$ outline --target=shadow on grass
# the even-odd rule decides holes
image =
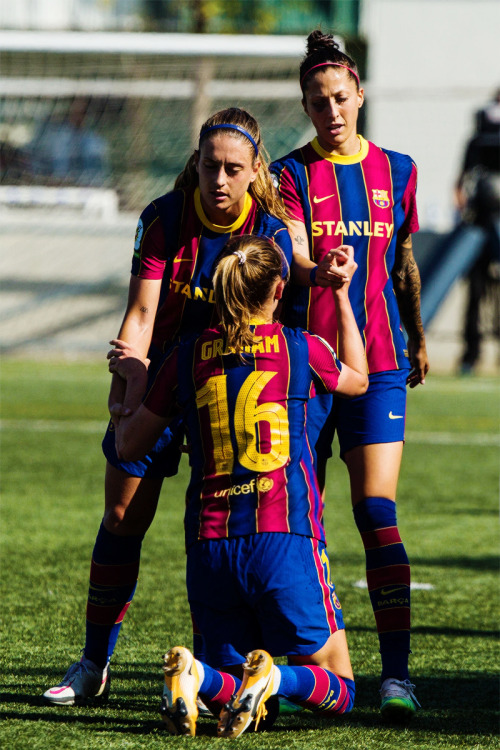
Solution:
[[[158,711],[159,697],[158,685],[148,684],[150,673],[138,670],[127,674],[128,677],[141,680],[141,695],[138,701],[136,692],[118,683],[109,701],[100,705],[72,707],[46,705],[41,696],[4,692],[0,697],[5,708],[2,718],[11,720],[45,722],[56,724],[77,724],[91,726],[93,731],[109,731],[139,735],[146,735],[163,731],[162,720],[151,718]],[[423,707],[417,714],[410,726],[411,732],[426,732],[444,735],[496,735],[498,724],[499,687],[496,678],[479,674],[469,675],[454,674],[449,676],[429,677],[418,677],[418,697]],[[334,719],[335,724],[358,729],[390,727],[382,719],[378,710],[378,677],[359,676],[356,681],[356,706],[351,714]],[[271,731],[278,732],[283,730],[297,732],[316,728],[325,730],[331,726],[331,720],[319,718],[308,711],[292,716],[280,716]],[[200,719],[197,736],[216,736],[216,720]]]
[[[496,678],[477,675],[453,675],[449,677],[418,677],[417,696],[422,706],[408,726],[411,733],[435,733],[441,736],[463,735],[496,736],[498,731],[499,686]],[[335,724],[352,729],[395,727],[402,726],[384,721],[378,710],[378,700],[379,678],[361,676],[356,679],[356,702],[353,712],[333,720]],[[314,715],[308,711],[295,716],[278,718],[276,729],[286,727],[287,731],[309,730],[315,728],[326,729],[332,724],[331,720]]]

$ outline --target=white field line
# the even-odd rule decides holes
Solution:
[[[0,430],[28,430],[34,432],[72,432],[89,434],[105,432],[107,424],[104,419],[100,421],[74,420],[34,420],[22,419],[18,420],[2,419],[0,423]],[[407,443],[413,443],[435,445],[455,445],[468,446],[472,445],[483,446],[500,446],[500,434],[481,432],[471,433],[407,431],[406,436]]]
[[[455,379],[451,381],[444,377],[443,380],[437,379],[433,380],[429,379],[424,388],[429,391],[443,393],[445,396],[468,393],[495,393],[500,394],[500,387],[498,378],[483,378],[475,380],[474,378],[466,379]]]
[[[411,590],[434,590],[434,585],[430,583],[416,582],[412,581],[410,585]],[[367,582],[363,578],[353,583],[353,587],[363,589],[367,589]]]
[[[417,443],[435,445],[453,445],[468,446],[472,445],[485,446],[500,446],[500,433],[476,432],[465,433],[447,432],[415,431],[407,431],[405,437],[407,444]]]
[[[2,419],[0,422],[0,429],[5,430],[27,430],[33,432],[72,432],[92,434],[99,433],[104,434],[108,423],[104,420],[100,421],[74,420],[36,420],[22,419],[18,420]]]

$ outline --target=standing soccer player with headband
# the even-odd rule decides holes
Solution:
[[[232,108],[216,112],[201,128],[198,147],[190,158],[173,191],[153,201],[142,213],[137,227],[127,309],[118,336],[128,345],[118,353],[108,355],[112,366],[117,356],[150,358],[149,374],[152,379],[163,354],[178,337],[203,330],[215,314],[212,278],[214,264],[229,238],[243,233],[269,237],[282,249],[287,261],[291,261],[291,240],[285,223],[286,215],[269,173],[258,123],[244,110]],[[143,393],[129,390],[125,396],[124,380],[114,375],[109,398],[112,419],[103,442],[106,466],[104,515],[93,550],[86,616],[86,636],[83,658],[71,666],[60,684],[46,691],[43,698],[56,705],[70,705],[108,696],[110,683],[109,664],[123,619],[136,589],[142,540],[154,517],[164,477],[175,475],[179,463],[182,428],[172,423],[148,454],[133,462],[120,460],[115,453],[115,433],[122,416],[134,410],[140,403]]]
[[[293,224],[295,277],[303,285],[291,287],[285,319],[288,325],[300,325],[324,337],[334,348],[337,344],[338,324],[331,289],[326,288],[315,267],[332,248],[345,242],[353,246],[358,269],[348,293],[365,347],[370,383],[366,395],[348,402],[335,398],[333,409],[316,398],[309,409],[310,438],[316,445],[318,479],[324,488],[326,465],[335,431],[339,438],[340,454],[349,471],[354,518],[365,546],[368,588],[378,631],[382,664],[381,687],[381,711],[387,717],[405,719],[413,714],[417,705],[408,671],[408,657],[410,650],[410,567],[396,521],[396,491],[403,449],[406,407],[406,383],[412,388],[423,383],[429,367],[420,312],[420,279],[412,251],[411,234],[419,229],[415,197],[417,173],[414,162],[407,156],[381,148],[357,135],[357,118],[364,99],[355,62],[340,50],[333,37],[314,30],[307,39],[307,53],[300,67],[301,102],[317,133],[313,141],[275,162],[271,168]],[[403,336],[401,320],[408,334],[408,344]]]
[[[172,647],[165,656],[165,688],[161,714],[171,734],[196,734],[197,695],[219,716],[218,736],[234,738],[266,715],[265,701],[278,694],[327,718],[352,710],[354,685],[341,609],[332,581],[322,520],[323,507],[306,430],[307,404],[315,389],[348,398],[361,395],[368,385],[364,349],[348,298],[349,281],[356,268],[352,248],[339,252],[333,262],[341,268],[347,281],[332,291],[338,323],[338,356],[324,340],[303,330],[286,328],[272,318],[283,292],[285,257],[277,246],[263,237],[245,236],[231,239],[214,275],[215,300],[222,323],[180,343],[167,355],[145,400],[132,416],[121,419],[116,432],[117,450],[124,460],[133,460],[153,446],[178,408],[183,412],[191,446],[191,479],[187,492],[185,522],[187,557],[187,589],[190,606],[205,642],[207,662],[195,659],[186,647]],[[111,367],[141,392],[146,387],[147,371],[143,361],[117,357]],[[288,656],[288,666],[275,666],[272,656]],[[117,355],[123,342],[115,341]]]

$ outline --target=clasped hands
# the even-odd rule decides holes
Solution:
[[[150,362],[149,358],[143,359],[139,351],[125,341],[118,339],[114,339],[109,342],[113,347],[107,354],[109,372],[119,376],[122,380],[112,386],[108,406],[111,417],[116,428],[121,417],[131,416],[141,402],[142,398],[147,386],[147,372]],[[119,384],[121,381],[124,385],[122,388]]]
[[[349,285],[357,266],[354,260],[354,247],[347,245],[342,245],[337,248],[330,250],[324,258],[318,263],[315,276],[316,285],[323,287],[330,287],[339,288],[346,284]]]

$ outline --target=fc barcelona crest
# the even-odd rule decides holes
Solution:
[[[390,206],[390,202],[387,190],[372,189],[372,198],[375,205],[380,208],[387,208]]]

